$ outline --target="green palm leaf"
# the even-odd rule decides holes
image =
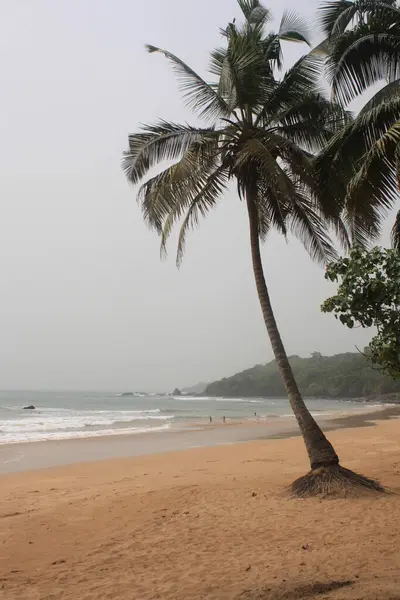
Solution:
[[[352,100],[372,85],[384,79],[392,82],[400,77],[400,36],[384,33],[372,33],[356,39],[352,34],[347,35],[331,54],[328,70],[332,83],[332,90],[335,97],[345,104]],[[335,56],[341,56],[338,60]]]
[[[215,138],[217,134],[213,128],[202,129],[163,121],[160,121],[153,125],[145,125],[140,133],[134,134],[129,136],[129,151],[124,153],[123,164],[123,169],[129,181],[133,184],[138,183],[148,172],[153,167],[165,160],[176,160],[181,158],[191,145],[205,139],[210,140]]]
[[[259,0],[238,0],[238,4],[244,16],[247,21],[250,20],[254,11],[257,10],[262,7]]]
[[[176,261],[178,266],[181,264],[184,254],[186,245],[186,239],[188,231],[198,226],[200,218],[205,218],[209,212],[215,207],[221,195],[226,191],[229,178],[229,175],[225,166],[221,166],[208,176],[207,181],[195,196],[191,200],[185,217],[183,221],[179,232]],[[163,235],[165,248],[165,242],[168,236],[166,237],[167,231],[164,227]]]
[[[400,141],[400,96],[388,102],[379,104],[367,111],[361,111],[353,123],[334,136],[326,148],[315,161],[316,169],[320,182],[320,187],[324,189],[324,196],[337,201],[345,210],[345,218],[353,238],[361,244],[366,244],[368,240],[379,235],[382,220],[398,197],[399,189],[396,172],[397,149]]]
[[[310,28],[305,20],[296,13],[292,11],[287,11],[283,13],[278,33],[281,40],[306,43],[307,45],[311,46],[310,39]]]
[[[289,220],[291,229],[294,235],[301,241],[313,260],[322,264],[326,264],[331,261],[337,258],[337,254],[330,240],[323,217],[319,211],[316,204],[311,202],[301,191],[299,191],[291,197],[291,203],[289,211]]]
[[[393,206],[393,202],[399,192],[396,170],[396,159],[397,149],[400,145],[400,121],[397,121],[380,136],[370,148],[362,161],[360,168],[350,181],[348,186],[346,200],[347,211],[351,214],[362,214],[368,210],[370,220],[379,223],[381,214],[386,215],[388,210]]]
[[[320,92],[320,77],[324,63],[322,58],[316,55],[309,53],[298,60],[284,75],[281,81],[277,82],[275,88],[272,92],[263,110],[259,119],[276,118],[276,114],[288,107],[292,107],[293,103],[297,103],[301,97],[312,95]]]
[[[226,103],[213,86],[206,82],[198,74],[179,58],[171,53],[151,45],[146,45],[147,48],[150,53],[160,52],[170,61],[177,76],[180,88],[184,94],[183,98],[188,106],[195,112],[204,118],[214,119],[221,116],[229,116],[230,110]]]
[[[218,166],[219,157],[216,140],[203,139],[190,147],[178,162],[151,178],[141,186],[138,195],[138,200],[141,206],[145,222],[161,234],[166,219],[172,211],[179,218],[193,194],[197,194],[210,175]]]
[[[324,2],[318,9],[319,15],[319,21],[326,36],[330,37],[331,36],[343,33],[354,17],[357,11],[357,4],[349,0],[329,0],[328,2]]]
[[[282,197],[277,192],[276,186],[274,186],[269,178],[264,176],[260,176],[257,181],[257,213],[259,237],[261,241],[265,241],[269,232],[273,229],[279,232],[286,238],[288,233],[287,228],[287,212],[285,202],[282,202]]]
[[[349,114],[344,111],[338,106],[331,103],[321,95],[315,94],[311,94],[302,98],[300,97],[298,103],[292,103],[288,108],[278,115],[279,123],[277,127],[277,132],[284,137],[291,140],[300,146],[312,152],[321,150],[331,138],[334,133],[347,124],[348,124],[351,118]]]
[[[386,85],[373,96],[362,108],[360,112],[362,114],[368,112],[374,108],[378,108],[380,104],[385,103],[400,97],[400,79],[398,79]]]
[[[395,0],[358,0],[354,1],[346,0],[329,0],[322,3],[318,9],[319,15],[319,21],[325,34],[328,38],[337,37],[343,34],[352,23],[356,26],[368,22],[372,19],[382,19],[382,17],[393,16],[397,9]]]
[[[259,0],[238,0],[238,4],[248,24],[257,27],[261,27],[265,25],[271,18],[271,12],[260,4]]]

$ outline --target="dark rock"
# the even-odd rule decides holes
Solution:
[[[35,410],[35,406],[33,405],[29,405],[22,408],[25,410]]]
[[[182,392],[177,388],[175,388],[174,392],[173,390],[173,395],[176,396],[181,396],[182,394]]]

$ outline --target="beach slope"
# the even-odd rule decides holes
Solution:
[[[55,600],[89,599],[136,600],[292,600],[314,598],[364,600],[400,598],[400,500],[397,494],[354,499],[304,500],[287,499],[282,493],[286,485],[307,470],[307,459],[301,438],[259,441],[164,454],[4,475],[0,479],[0,598],[7,600],[22,599]],[[330,436],[345,466],[377,478],[396,493],[400,491],[400,420],[381,421],[375,426],[332,431]]]

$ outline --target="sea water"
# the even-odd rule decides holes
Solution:
[[[183,396],[148,395],[137,393],[126,395],[110,392],[5,391],[0,391],[0,444],[93,437],[111,435],[142,434],[148,432],[166,432],[209,420],[210,415],[215,423],[222,422],[224,416],[226,421],[281,418],[292,418],[287,398],[234,398],[223,398]],[[365,410],[364,404],[337,400],[311,399],[306,402],[315,417],[336,413]],[[25,410],[24,406],[34,405],[36,410]]]

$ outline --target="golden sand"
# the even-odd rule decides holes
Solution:
[[[71,600],[107,599],[134,600],[292,600],[313,598],[361,600],[400,599],[400,497],[396,494],[353,499],[295,500],[284,497],[282,492],[286,485],[307,470],[307,459],[301,438],[252,442],[129,459],[122,459],[2,476],[0,480],[0,599]],[[378,422],[376,426],[334,431],[329,436],[340,456],[343,465],[376,478],[395,492],[400,491],[400,420]]]

